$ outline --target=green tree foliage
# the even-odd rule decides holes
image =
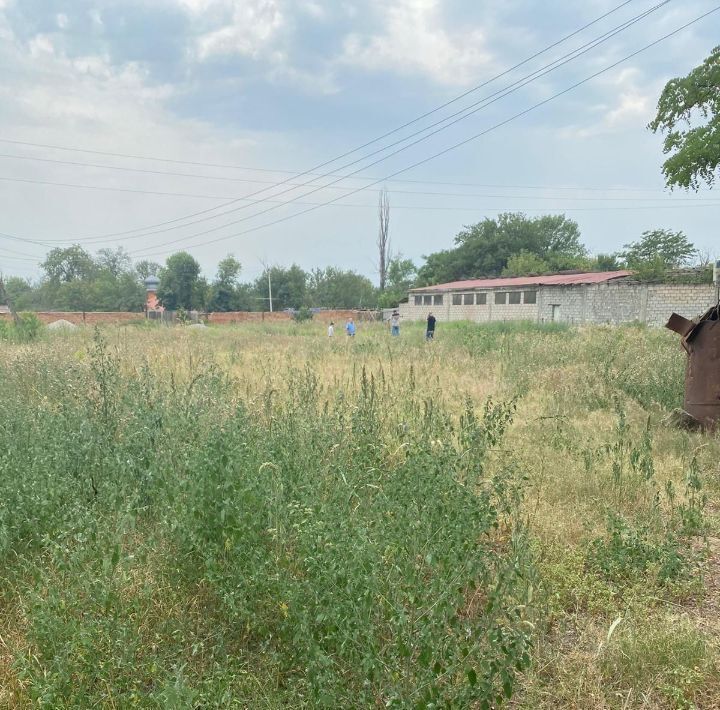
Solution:
[[[39,286],[30,293],[24,293],[21,302],[22,307],[32,307],[48,310],[75,310],[79,311],[100,310],[114,311],[141,310],[144,302],[144,290],[134,273],[129,255],[120,247],[113,249],[101,249],[95,258],[77,244],[68,248],[57,248],[50,251],[42,265],[46,275]]]
[[[77,244],[66,248],[55,248],[50,251],[41,265],[49,280],[57,282],[69,283],[74,281],[89,280],[95,273],[97,266],[90,254]]]
[[[127,252],[121,247],[114,248],[116,249],[106,248],[98,250],[95,262],[98,269],[106,272],[115,278],[117,278],[121,275],[132,271],[132,264],[131,259]]]
[[[211,284],[208,302],[208,309],[212,311],[229,311],[240,310],[240,302],[238,290],[238,278],[240,274],[242,266],[232,255],[227,255],[218,265],[217,273],[215,281]]]
[[[535,254],[526,250],[523,250],[518,253],[511,256],[508,260],[507,265],[502,272],[502,276],[517,276],[540,275],[549,273],[551,269],[547,261]]]
[[[298,309],[306,304],[306,298],[307,276],[306,272],[294,263],[291,267],[287,268],[276,266],[270,267],[269,272],[272,288],[273,310],[291,309]],[[254,286],[255,295],[262,310],[269,310],[268,270],[256,279]]]
[[[655,265],[663,270],[685,266],[691,263],[698,253],[696,248],[682,231],[675,232],[667,229],[657,229],[643,232],[642,238],[638,241],[625,245],[622,257],[629,268],[635,269]]]
[[[379,297],[379,304],[381,307],[388,308],[396,307],[399,303],[407,299],[408,295],[408,291],[414,284],[415,279],[417,275],[417,268],[413,262],[409,259],[403,258],[402,254],[398,254],[391,258],[388,268],[386,289]]]
[[[598,253],[591,262],[591,269],[598,272],[613,271],[619,270],[621,266],[618,255],[616,254],[608,254]]]
[[[143,281],[150,276],[156,276],[160,273],[161,265],[156,262],[148,260],[140,260],[135,266],[135,271],[139,278]]]
[[[455,248],[430,254],[418,273],[418,283],[423,284],[438,283],[483,276],[499,276],[507,266],[511,257],[524,251],[535,255],[544,261],[552,271],[583,267],[587,262],[586,250],[580,240],[580,232],[577,223],[561,215],[546,215],[541,217],[529,218],[521,213],[503,213],[495,219],[487,218],[481,222],[466,228],[455,237]]]
[[[17,311],[24,311],[31,310],[33,306],[33,286],[28,280],[18,277],[8,277],[4,283],[7,298],[13,305]]]
[[[178,252],[167,258],[165,266],[159,271],[160,284],[158,288],[158,297],[165,307],[170,310],[180,309],[193,310],[204,308],[206,285],[200,274],[200,265],[188,252]]]
[[[332,267],[324,269],[315,269],[308,275],[308,289],[307,294],[309,305],[320,307],[347,309],[376,307],[377,302],[377,291],[369,279],[350,270],[343,270]]]
[[[667,83],[659,99],[656,118],[648,125],[652,131],[665,133],[663,153],[670,155],[663,164],[663,172],[668,186],[677,186],[697,190],[701,180],[711,185],[715,182],[720,161],[720,50],[719,46],[714,48],[707,59],[683,78],[674,78]]]

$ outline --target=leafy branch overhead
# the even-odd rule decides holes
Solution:
[[[667,83],[659,99],[656,118],[648,125],[652,131],[665,133],[663,152],[669,156],[663,164],[663,172],[668,186],[698,189],[702,180],[712,187],[717,177],[717,170],[720,163],[720,46],[716,46],[703,63],[683,78],[674,78]]]

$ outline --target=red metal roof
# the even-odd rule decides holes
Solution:
[[[620,270],[607,272],[593,272],[570,274],[554,274],[542,276],[474,279],[451,282],[420,288],[411,289],[411,291],[436,291],[474,289],[486,289],[525,286],[556,285],[561,286],[568,285],[597,284],[631,276],[633,272]]]

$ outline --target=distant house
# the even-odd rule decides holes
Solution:
[[[0,305],[0,314],[9,314],[10,312],[10,310],[8,306],[6,305]]]
[[[715,290],[712,284],[649,284],[636,282],[629,271],[562,273],[543,276],[478,279],[459,281],[412,289],[407,303],[400,306],[401,317],[410,320],[424,320],[431,311],[439,321],[467,320],[477,322],[524,320],[539,322],[562,322],[575,324],[639,322],[657,325],[663,325],[673,311],[690,318],[708,309],[715,301]]]

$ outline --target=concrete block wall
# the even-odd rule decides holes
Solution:
[[[399,307],[401,318],[408,320],[425,320],[431,311],[439,321],[464,320],[475,322],[514,320],[556,321],[572,324],[613,324],[637,322],[663,326],[672,312],[677,312],[686,317],[692,318],[702,313],[717,302],[715,287],[710,284],[675,285],[671,284],[642,284],[621,282],[588,285],[542,286],[537,288],[537,304],[495,304],[494,291],[487,291],[487,305],[452,305],[452,293],[443,292],[443,306],[415,306],[413,299]],[[508,291],[513,289],[502,288],[497,290]]]
[[[693,318],[707,310],[717,302],[716,288],[711,284],[693,285],[653,284],[647,287],[646,322],[651,325],[664,325],[671,313],[676,312],[687,318]]]
[[[538,292],[538,318],[540,322],[547,322],[556,321],[574,324],[584,322],[587,296],[586,286],[572,286],[541,287]]]

